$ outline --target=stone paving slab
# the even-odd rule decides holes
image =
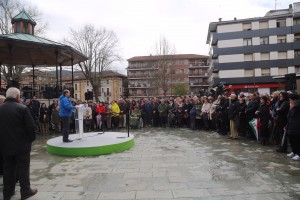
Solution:
[[[45,144],[48,138],[39,138],[33,143],[31,162],[31,185],[39,190],[38,194],[30,199],[41,200],[87,200],[110,199],[149,199],[216,200],[291,200],[300,199],[300,162],[293,161],[285,155],[276,153],[273,146],[261,146],[255,141],[243,138],[233,141],[212,132],[200,131],[192,131],[188,129],[160,128],[145,128],[132,131],[135,136],[135,146],[124,152],[115,154],[92,157],[64,157],[47,154]],[[12,200],[20,199],[19,186],[15,187],[17,192]],[[2,180],[0,177],[0,190],[3,186]]]

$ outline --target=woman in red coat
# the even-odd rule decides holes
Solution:
[[[97,125],[97,129],[100,129],[103,121],[105,121],[105,118],[106,108],[103,104],[103,102],[99,102],[96,108],[96,112],[97,116],[96,115]]]

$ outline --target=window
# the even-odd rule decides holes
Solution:
[[[286,36],[284,35],[282,36],[277,36],[277,43],[286,43]]]
[[[89,85],[89,81],[88,80],[86,84],[87,84],[88,87]]]
[[[246,77],[250,77],[254,76],[254,71],[252,70],[244,70],[244,76]]]
[[[251,23],[246,23],[244,24],[243,25],[243,30],[251,30]]]
[[[244,54],[244,61],[253,61],[253,54]]]
[[[300,18],[294,18],[293,21],[293,25],[297,25],[300,24]]]
[[[264,22],[259,22],[259,29],[267,29],[268,27],[268,22],[266,21]]]
[[[270,60],[270,54],[268,53],[261,53],[261,60]]]
[[[184,69],[180,69],[179,72],[180,74],[184,74]]]
[[[104,92],[104,88],[101,88],[102,94]]]
[[[286,20],[277,20],[276,25],[278,27],[285,27],[286,25]]]
[[[284,75],[288,73],[288,69],[286,68],[279,68],[278,71],[278,75]]]
[[[260,44],[262,45],[269,44],[269,37],[261,37],[260,40]]]
[[[76,95],[78,94],[75,94],[75,98],[76,100],[78,96]]]
[[[294,37],[294,41],[300,41],[300,34],[295,34]]]
[[[109,94],[109,88],[107,88],[107,94]]]
[[[295,59],[296,57],[300,57],[300,50],[294,50],[294,55]]]
[[[252,39],[244,39],[243,43],[245,47],[246,46],[251,46],[252,44]]]
[[[77,90],[77,84],[75,84],[75,90]]]
[[[23,22],[23,27],[24,31],[22,32],[27,33],[28,33],[28,23],[27,22]]]
[[[298,65],[296,65],[295,68],[295,73],[300,73],[300,66]]]
[[[17,25],[17,32],[20,33],[21,31],[21,26],[20,22],[17,22],[16,27]]]
[[[270,69],[261,69],[261,76],[270,76]]]
[[[278,52],[278,59],[287,59],[287,52]]]

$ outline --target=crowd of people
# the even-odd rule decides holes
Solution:
[[[68,139],[69,132],[75,132],[75,115],[79,105],[86,104],[88,108],[84,114],[84,132],[124,128],[128,125],[132,128],[153,127],[187,128],[200,133],[200,130],[213,131],[232,140],[237,140],[242,137],[257,140],[263,145],[272,144],[279,146],[276,151],[280,153],[285,153],[294,160],[300,160],[300,99],[299,94],[275,91],[272,95],[255,93],[242,93],[237,94],[233,91],[218,95],[215,99],[212,95],[204,96],[190,96],[158,98],[130,99],[122,99],[102,102],[74,100],[70,99],[70,91],[65,90],[59,99],[54,101],[48,106],[44,103],[40,103],[35,97],[25,100],[20,97],[20,91],[14,87],[7,91],[7,97],[0,96],[0,121],[5,130],[1,132],[1,159],[4,158],[4,197],[10,197],[14,195],[16,175],[21,185],[21,195],[26,198],[35,195],[38,190],[30,188],[29,175],[29,168],[31,144],[35,139],[35,133],[46,135],[51,131],[63,134],[63,142],[73,142]],[[27,138],[22,136],[24,129],[27,134]],[[289,143],[292,151],[287,153]],[[16,142],[13,137],[21,137]],[[257,123],[252,127],[254,121]]]
[[[84,132],[106,129],[108,130],[126,127],[127,115],[129,111],[129,116],[128,123],[131,128],[150,127],[173,127],[188,128],[196,131],[199,130],[214,131],[224,136],[228,135],[229,139],[236,140],[241,137],[245,137],[251,139],[257,139],[262,145],[271,144],[278,145],[277,152],[287,153],[288,140],[293,148],[293,154],[288,155],[295,160],[300,160],[298,146],[300,146],[300,128],[294,121],[299,119],[299,95],[282,91],[275,91],[272,95],[255,93],[242,93],[237,94],[233,91],[214,97],[212,96],[190,96],[158,98],[130,99],[126,100],[122,99],[110,101],[98,102],[90,100],[86,102],[79,100],[70,102],[74,106],[86,103],[90,109],[84,115]],[[34,98],[30,101],[25,102],[40,128],[41,134],[47,134],[49,130],[54,130],[61,133],[61,118],[59,115],[59,104],[58,100],[53,100],[53,103],[47,108],[45,104],[41,104]],[[75,133],[75,114],[76,110],[74,109],[71,116],[69,131]],[[252,119],[257,119],[258,132],[251,125]]]

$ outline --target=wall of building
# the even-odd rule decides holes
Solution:
[[[288,73],[297,73],[300,62],[300,43],[295,40],[295,34],[300,34],[300,24],[294,24],[293,16],[287,11],[281,12],[277,16],[273,12],[271,16],[248,19],[235,20],[223,22],[213,22],[214,25],[208,28],[213,32],[208,32],[210,45],[210,56],[212,59],[210,69],[210,80],[215,85],[221,82],[227,82],[227,84],[247,84],[246,79],[251,83],[254,81],[258,83],[271,83],[276,81],[272,79],[272,76],[284,75]],[[257,76],[256,80],[252,79]],[[295,51],[297,50],[297,58]],[[218,73],[211,73],[214,71]],[[263,87],[261,91],[265,90]]]
[[[195,58],[194,60],[184,59],[172,59],[168,64],[166,75],[164,78],[167,78],[168,90],[166,96],[173,96],[173,87],[177,84],[182,83],[186,84],[190,86],[188,94],[194,93],[199,90],[203,89],[207,90],[208,86],[208,75],[207,71],[209,66],[203,66],[203,61],[199,62]],[[142,60],[138,62],[129,62],[128,71],[129,91],[130,97],[136,97],[143,98],[141,97],[163,96],[164,94],[162,88],[158,88],[155,79],[155,75],[160,69],[155,67],[149,70],[144,66],[153,66],[154,61]],[[202,60],[207,63],[207,58]],[[192,84],[197,82],[197,86]],[[198,59],[199,60],[203,59]]]

